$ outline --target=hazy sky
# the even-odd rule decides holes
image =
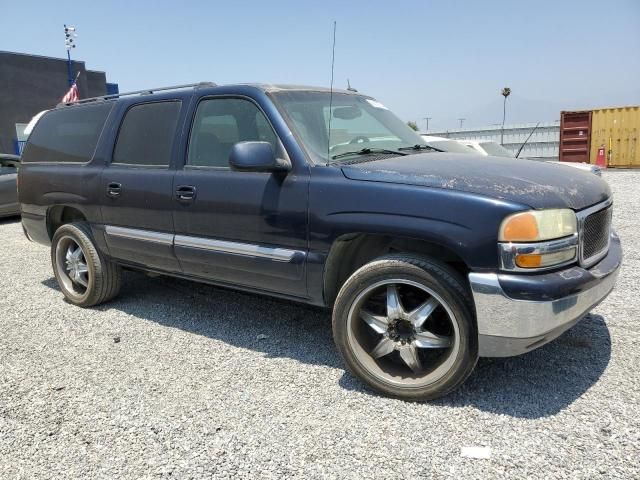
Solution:
[[[456,127],[458,117],[466,117],[465,126],[479,126],[502,121],[502,86],[512,87],[506,122],[547,121],[558,119],[559,110],[640,103],[640,0],[513,1],[325,1],[321,2],[283,1],[89,1],[62,2],[21,0],[2,2],[0,21],[0,50],[65,57],[63,23],[76,25],[79,35],[73,57],[86,62],[88,68],[107,71],[107,79],[120,84],[121,91],[208,80],[219,83],[252,82],[328,85],[330,80],[332,21],[337,20],[335,85],[344,89],[348,77],[354,87],[379,99],[405,120],[420,120],[429,115],[431,130]]]

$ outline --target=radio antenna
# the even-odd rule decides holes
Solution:
[[[336,37],[336,22],[334,19],[333,26],[333,40],[332,53],[331,72],[330,93],[329,116],[328,120],[327,159],[328,164],[330,160],[330,151],[331,143],[330,145],[331,129],[332,107],[333,86],[334,80],[335,49]]]

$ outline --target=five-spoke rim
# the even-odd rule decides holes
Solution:
[[[86,257],[82,248],[72,237],[64,236],[58,242],[56,248],[56,260],[58,276],[67,292],[76,295],[84,295],[89,285],[89,269],[87,263]]]
[[[359,363],[373,375],[386,382],[397,385],[418,387],[434,383],[449,371],[456,358],[459,348],[459,335],[458,322],[449,305],[431,289],[419,283],[405,279],[388,279],[373,284],[362,291],[353,303],[348,315],[348,341]]]

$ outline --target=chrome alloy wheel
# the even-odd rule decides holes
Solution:
[[[445,375],[452,367],[460,347],[458,322],[451,309],[442,298],[426,286],[410,280],[400,279],[389,279],[375,283],[361,292],[351,306],[348,316],[348,340],[360,364],[373,375],[388,383],[401,386],[418,387],[433,383]]]
[[[85,255],[81,247],[74,239],[69,236],[65,236],[59,240],[56,249],[56,263],[58,276],[64,287],[70,294],[83,295],[88,287],[89,283],[89,271]]]

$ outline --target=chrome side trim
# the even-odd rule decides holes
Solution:
[[[531,243],[499,243],[500,268],[503,270],[525,272],[538,272],[556,268],[574,263],[576,258],[579,237],[577,233],[570,236],[556,240]],[[544,267],[534,268],[522,268],[517,266],[515,262],[516,256],[520,254],[547,254],[560,252],[572,248],[575,250],[574,256],[569,260],[565,262]]]
[[[283,262],[290,262],[297,253],[304,253],[299,251],[275,247],[267,247],[259,245],[211,239],[181,235],[176,235],[174,241],[175,246],[200,249],[230,254],[271,259],[271,260]]]
[[[303,251],[274,247],[269,247],[253,244],[212,239],[182,235],[176,235],[165,233],[106,225],[105,230],[106,234],[110,236],[157,243],[170,246],[175,246],[198,249],[251,257],[265,258],[282,262],[291,262],[297,254],[305,255]]]
[[[166,245],[173,245],[174,234],[163,233],[145,230],[127,228],[107,225],[105,228],[106,235],[117,237],[143,241],[158,243]]]
[[[603,258],[609,250],[610,246],[610,235],[612,227],[611,222],[609,226],[609,232],[607,245],[603,250],[586,260],[583,259],[584,241],[584,222],[587,217],[592,214],[609,207],[613,205],[613,199],[611,198],[586,209],[576,212],[578,224],[579,242],[579,247],[578,258],[580,266],[585,267],[585,268],[593,265]]]

